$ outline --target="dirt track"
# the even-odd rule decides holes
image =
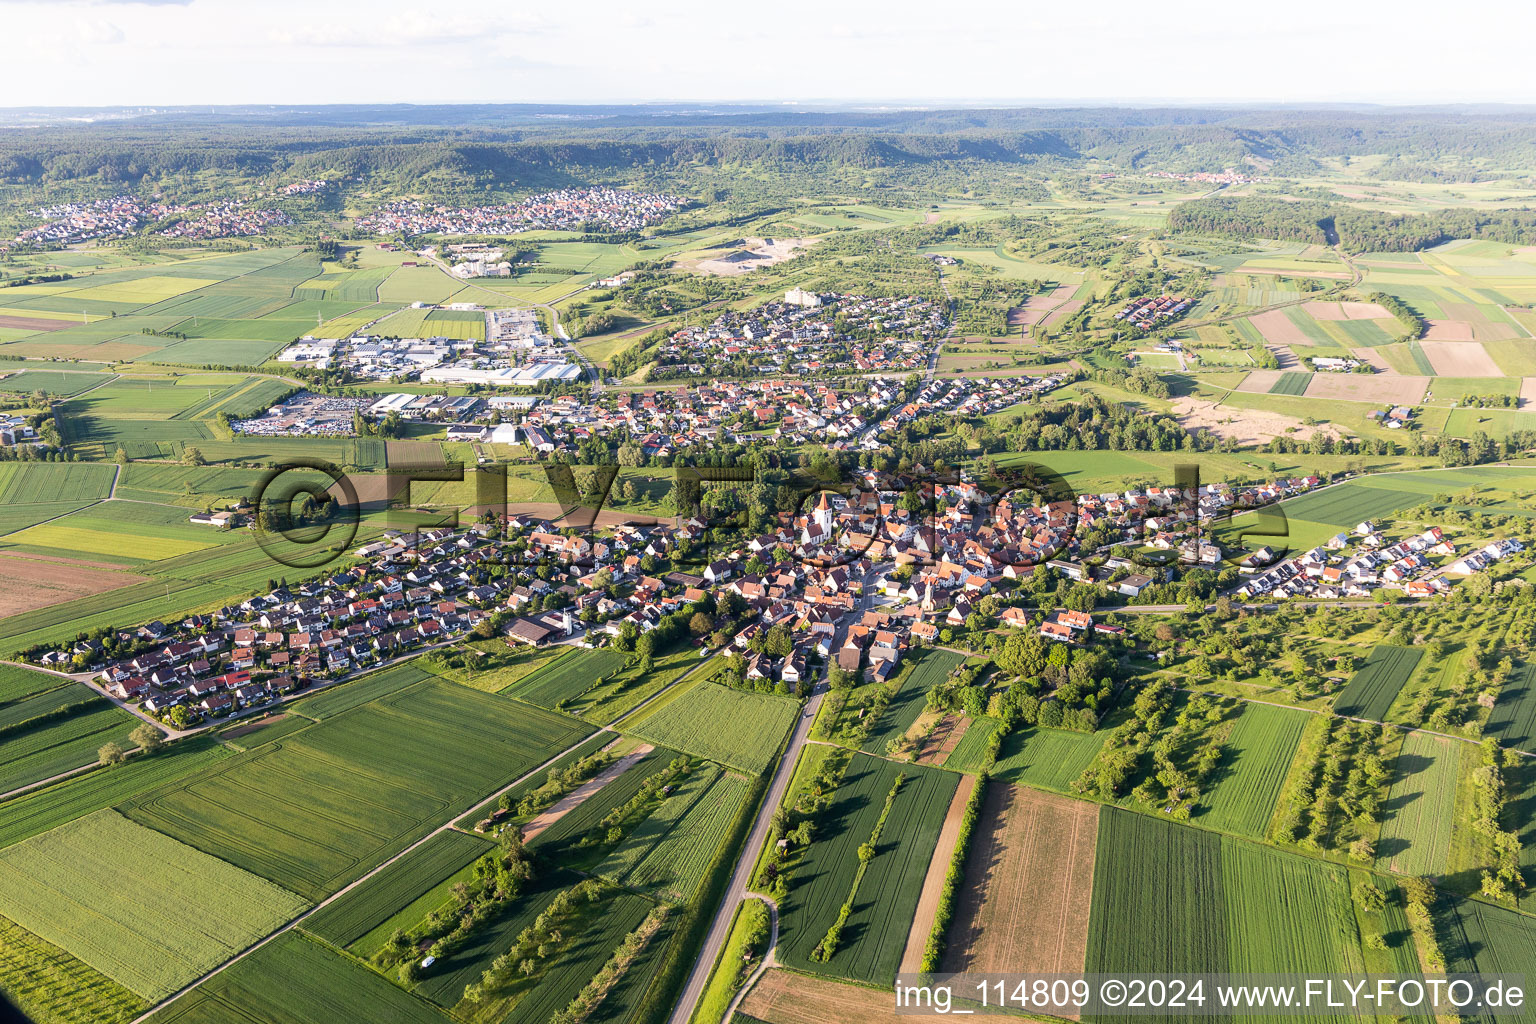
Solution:
[[[655,748],[645,743],[573,790],[556,803],[532,819],[522,827],[523,842],[530,842],[537,836],[579,806],[586,800],[628,770],[643,757]]]
[[[920,899],[911,925],[899,970],[904,973],[914,973],[920,970],[927,940],[932,928],[967,802],[976,783],[975,776],[963,776],[949,807],[923,883]]]

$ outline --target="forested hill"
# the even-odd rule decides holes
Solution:
[[[1346,251],[1418,251],[1458,238],[1484,239],[1519,245],[1536,244],[1536,210],[1495,211],[1470,209],[1448,209],[1423,214],[1395,215],[1336,203],[1286,200],[1260,197],[1236,198],[1217,197],[1186,202],[1170,212],[1169,227],[1174,231],[1242,238],[1260,237],[1320,244],[1339,243]]]
[[[0,128],[0,182],[26,183],[73,181],[131,182],[210,170],[247,174],[360,175],[398,181],[433,176],[502,181],[548,178],[554,173],[665,170],[699,165],[782,170],[922,167],[939,163],[1030,164],[1044,162],[1112,170],[1191,172],[1241,168],[1276,177],[1314,173],[1323,157],[1391,156],[1371,173],[1401,180],[1470,180],[1536,172],[1536,114],[1517,112],[1457,116],[1437,112],[1166,109],[1037,109],[869,111],[647,108],[468,107],[243,108],[119,115],[88,123],[52,124],[40,114],[11,111],[9,121],[27,128]]]

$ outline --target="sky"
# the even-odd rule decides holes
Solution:
[[[531,2],[527,0],[410,0],[0,0],[7,63],[0,106],[517,102],[560,103],[675,101],[885,102],[926,105],[1081,100],[1127,102],[1536,102],[1527,48],[1536,26],[1536,4],[1480,0],[1472,3],[1293,0],[1280,4],[1105,0],[1066,4],[1021,0],[775,0],[771,4],[710,0]]]

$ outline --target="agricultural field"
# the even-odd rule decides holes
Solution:
[[[732,689],[708,682],[702,683],[633,727],[634,734],[655,743],[716,761],[751,774],[759,774],[769,769],[798,713],[798,704],[789,698]]]
[[[1102,808],[1098,829],[1088,945],[1085,960],[1087,972],[1171,973],[1178,972],[1223,973],[1229,969],[1228,936],[1222,868],[1222,837],[1120,809]]]
[[[1344,867],[1106,807],[1100,822],[1087,970],[1148,971],[1265,973],[1319,971],[1364,972],[1363,937],[1351,904],[1350,880]],[[1393,934],[1388,943],[1411,943],[1406,934]]]
[[[1072,783],[1094,759],[1102,748],[1106,738],[1103,733],[1080,733],[1067,730],[1043,728],[1021,728],[1006,737],[991,773],[993,777],[1009,782],[1067,793]],[[945,766],[967,771],[973,749],[977,758],[986,747],[987,730],[983,729],[974,746],[967,742],[970,731]]]
[[[695,768],[686,782],[676,789],[599,864],[594,872],[619,884],[671,902],[682,903],[692,899],[739,813],[751,787],[745,780],[710,767]]]
[[[1497,974],[1527,973],[1536,968],[1536,929],[1530,916],[1471,900],[1445,898],[1436,908],[1436,929],[1445,955],[1447,972]]]
[[[425,680],[327,718],[315,727],[228,759],[215,770],[141,796],[123,805],[127,815],[315,899],[331,893],[440,824],[454,819],[499,787],[507,785],[587,734],[588,729],[576,722],[443,681]]]
[[[1514,747],[1528,753],[1536,753],[1536,663],[1527,662],[1519,665],[1505,682],[1498,695],[1497,700],[1483,729],[1483,735],[1494,738],[1501,746]]]
[[[876,985],[889,984],[894,978],[921,894],[922,883],[959,778],[955,774],[911,765],[900,766],[856,752],[832,803],[816,826],[817,839],[805,850],[792,873],[789,894],[780,904],[779,962],[795,969],[844,977]],[[907,776],[892,805],[879,844],[862,880],[856,904],[844,927],[842,942],[826,964],[810,959],[849,896],[854,876],[859,867],[858,847],[867,841],[899,773]]]
[[[124,1024],[137,1018],[149,1005],[140,997],[61,949],[0,916],[0,995],[34,1024]]]
[[[611,676],[625,667],[629,656],[610,648],[579,650],[559,657],[501,691],[507,695],[544,708],[555,709],[573,700],[603,679]]]
[[[0,506],[39,502],[55,503],[84,502],[105,498],[109,495],[114,475],[113,466],[83,464],[17,463],[0,463]]]
[[[100,386],[114,379],[114,375],[92,371],[46,369],[26,369],[16,373],[12,373],[0,378],[0,392],[5,392],[25,395],[40,391],[48,395],[58,397],[69,397]]]
[[[114,706],[103,698],[98,698],[68,716],[54,719],[6,735],[0,746],[0,793],[7,793],[96,762],[99,748],[111,740],[130,747],[128,735],[139,723],[138,719]]]
[[[1459,760],[1465,743],[1424,732],[1407,733],[1393,771],[1392,783],[1382,808],[1383,820],[1380,838],[1376,845],[1376,869],[1417,876],[1434,876],[1445,873],[1455,809]]]
[[[6,802],[0,817],[0,847],[8,846],[129,798],[163,783],[209,769],[233,753],[230,749],[205,737],[187,740],[168,747],[154,757],[139,756],[108,770],[93,771],[29,793]]]
[[[306,919],[303,924],[305,930],[340,948],[346,948],[433,888],[444,878],[454,874],[494,848],[488,840],[450,829],[433,837]]]
[[[551,772],[564,769],[590,755],[605,748],[615,741],[614,734],[606,732],[596,732],[590,737],[553,760],[546,767],[534,773],[507,790],[506,796],[513,802],[543,785]],[[465,830],[471,829],[480,821],[486,818],[497,807],[498,799],[492,799],[478,806],[455,823],[458,828]]]
[[[153,1024],[299,1024],[336,1020],[351,1008],[366,1007],[371,1024],[449,1024],[451,1019],[429,1004],[407,993],[373,971],[295,932],[285,933],[150,1017]]]
[[[1269,393],[1276,394],[1298,396],[1305,394],[1312,379],[1312,374],[1293,371],[1287,371],[1282,373],[1276,382],[1268,389]]]
[[[578,883],[582,877],[562,868],[536,873],[511,907],[504,910],[487,926],[472,934],[462,947],[453,951],[425,974],[415,991],[420,996],[446,1009],[460,1002],[465,986],[479,980],[484,970],[513,944],[519,934],[536,920],[558,893]]]
[[[1305,712],[1247,702],[1227,738],[1224,755],[1196,819],[1201,826],[1255,838],[1264,838],[1308,718]]]
[[[928,650],[912,655],[909,659],[910,665],[905,667],[896,691],[861,747],[866,753],[885,754],[889,742],[904,736],[924,710],[927,692],[944,680],[953,669],[965,660],[962,656],[948,651]]]
[[[552,863],[568,864],[579,858],[591,859],[591,853],[580,851],[581,841],[610,811],[622,806],[635,796],[650,777],[666,769],[679,754],[674,750],[658,747],[641,756],[618,775],[574,805],[527,841],[528,845]]]
[[[946,972],[1078,973],[1084,970],[1100,808],[1092,803],[1044,794],[1023,787],[992,783],[985,794],[981,816],[975,827],[941,969]]]
[[[0,914],[62,948],[146,1000],[162,999],[292,918],[307,906],[303,899],[267,881],[135,823],[110,810],[102,810],[0,851]],[[188,901],[201,909],[189,919]]]
[[[1384,721],[1398,693],[1408,681],[1419,661],[1422,651],[1385,644],[1376,646],[1339,694],[1333,706],[1334,714],[1380,721]]]
[[[315,721],[322,721],[397,692],[430,677],[424,667],[415,661],[407,661],[364,675],[301,700],[290,706],[291,712]]]

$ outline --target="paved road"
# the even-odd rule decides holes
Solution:
[[[747,894],[751,874],[759,852],[766,843],[771,817],[781,802],[826,690],[824,679],[808,702],[798,721],[765,797],[750,835],[738,856],[737,864],[702,947],[698,952],[684,988],[669,1020],[669,1024],[687,1024],[704,990],[710,971],[728,936],[736,907]]]

